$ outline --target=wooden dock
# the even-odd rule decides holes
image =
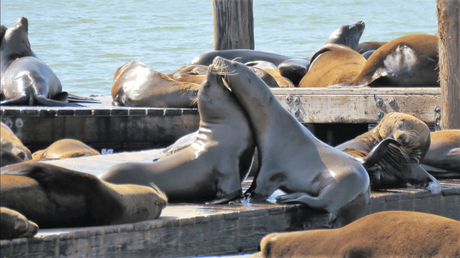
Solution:
[[[1,240],[0,257],[167,257],[215,256],[256,252],[261,239],[268,233],[321,228],[326,225],[327,214],[321,211],[309,209],[302,205],[282,205],[272,204],[262,205],[240,204],[216,205],[188,204],[170,204],[163,211],[159,219],[135,223],[110,226],[56,229],[41,229],[33,239]],[[372,192],[370,202],[361,216],[381,211],[392,210],[404,210],[426,212],[460,220],[460,180],[441,180],[442,190],[440,194],[431,194],[428,190],[416,189],[394,189],[377,192]],[[113,165],[127,161],[142,162],[151,162],[160,155],[163,149],[155,149],[146,151],[118,153],[114,154],[49,161],[44,162],[96,175]],[[248,189],[251,180],[246,180],[243,184],[243,189]],[[268,200],[274,201],[273,196]]]

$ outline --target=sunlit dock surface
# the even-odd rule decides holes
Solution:
[[[245,204],[211,205],[193,204],[169,204],[158,219],[135,223],[109,226],[56,229],[41,229],[33,239],[1,240],[1,257],[7,257],[161,257],[219,256],[223,255],[255,253],[262,237],[270,233],[288,231],[323,228],[327,222],[327,216],[325,212],[309,209],[302,205],[279,205],[271,203],[257,205]],[[404,210],[425,212],[460,220],[460,180],[441,180],[442,190],[440,194],[433,194],[426,190],[409,188],[372,192],[370,203],[363,212],[362,216],[381,211],[394,210]],[[151,162],[160,156],[163,148],[144,151],[118,153],[114,154],[49,161],[44,162],[91,174],[98,175],[106,169],[114,165],[125,162]],[[243,182],[243,191],[249,187],[251,178]],[[269,200],[274,202],[273,195]],[[277,191],[274,195],[283,193]]]

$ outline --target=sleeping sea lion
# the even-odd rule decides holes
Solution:
[[[30,151],[13,132],[5,123],[1,122],[0,133],[1,144],[1,148],[2,150],[6,150],[12,153],[22,160],[28,160],[32,159],[32,156]]]
[[[213,62],[214,58],[218,56],[223,57],[229,59],[236,59],[240,62],[245,63],[258,60],[267,61],[273,63],[276,67],[282,62],[289,59],[292,59],[293,57],[286,56],[272,53],[253,50],[247,49],[233,49],[229,50],[217,50],[210,52],[204,54],[196,57],[189,64],[198,65],[209,65]]]
[[[94,149],[89,146],[78,140],[72,139],[62,139],[57,141],[52,144],[46,149],[37,151],[32,154],[32,159],[35,160],[64,159],[65,158],[85,156],[100,155],[100,153]]]
[[[367,41],[369,42],[365,42],[359,43],[359,44],[357,49],[358,53],[362,54],[368,51],[372,50],[376,50],[387,42]]]
[[[417,187],[425,187],[434,193],[439,193],[441,189],[440,183],[424,169],[420,166],[420,162],[424,157],[428,150],[430,145],[430,132],[428,126],[422,121],[413,116],[403,113],[393,112],[384,116],[379,123],[374,129],[346,142],[336,146],[336,149],[343,151],[361,160],[368,171],[370,175],[372,188],[377,189],[387,187],[399,187],[407,183]]]
[[[260,168],[251,185],[245,194],[245,199],[250,202],[264,202],[275,190],[280,189],[288,194],[278,197],[277,201],[284,203],[300,202],[311,208],[329,211],[329,226],[339,227],[349,223],[357,217],[367,204],[369,199],[369,177],[363,166],[348,155],[333,148],[315,138],[313,134],[282,106],[264,82],[259,78],[244,64],[219,57],[214,60],[213,66],[221,67],[219,70],[232,92],[237,98],[248,114],[256,135],[259,164]]]
[[[33,161],[28,161],[3,167],[1,173],[1,200],[2,206],[15,210],[36,223],[42,228],[73,227],[109,225],[128,223],[158,218],[162,210],[167,205],[167,196],[152,183],[150,187],[146,186],[123,184],[116,185],[103,181],[92,175],[71,170],[49,164]]]
[[[139,61],[129,61],[115,71],[111,92],[114,105],[141,107],[161,107],[182,108],[195,107],[198,90],[200,85],[195,83],[177,81],[160,72],[156,71]]]
[[[257,60],[256,61],[252,61],[244,64],[250,67],[258,68],[266,72],[272,76],[276,81],[280,88],[293,88],[294,84],[288,79],[282,76],[277,66],[276,66],[272,63],[267,61],[263,61]]]
[[[0,232],[0,238],[1,240],[5,239],[9,240],[17,238],[31,238],[35,236],[38,231],[38,225],[35,223],[29,220],[22,214],[14,210],[9,209],[5,207],[0,207],[0,225],[1,223]]]
[[[209,67],[207,75],[200,87],[198,95],[198,108],[200,116],[199,128],[197,134],[192,137],[192,143],[182,147],[180,151],[151,163],[127,163],[116,165],[101,174],[100,178],[113,183],[122,183],[147,184],[152,181],[165,192],[171,202],[193,202],[197,203],[208,202],[213,204],[227,202],[241,196],[242,192],[241,183],[246,177],[250,168],[255,147],[252,128],[245,112],[225,85],[219,71],[220,67],[213,64]]]
[[[431,141],[431,146],[421,162],[423,167],[436,178],[460,178],[460,130],[450,129],[452,130],[444,130],[430,133]]]
[[[458,257],[460,253],[460,225],[459,221],[436,215],[410,211],[386,211],[369,215],[357,220],[342,228],[336,229],[326,229],[270,234],[262,238],[260,246],[261,252],[253,255],[252,257],[366,257]]]

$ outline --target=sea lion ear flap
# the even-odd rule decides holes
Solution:
[[[374,147],[364,159],[363,166],[366,167],[370,167],[376,164],[379,160],[385,156],[388,150],[388,145],[393,144],[397,146],[397,147],[401,146],[400,143],[393,139],[389,138],[382,141]]]

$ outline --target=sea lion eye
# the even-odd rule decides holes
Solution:
[[[155,203],[155,205],[160,205],[160,204],[158,200],[156,200]]]

